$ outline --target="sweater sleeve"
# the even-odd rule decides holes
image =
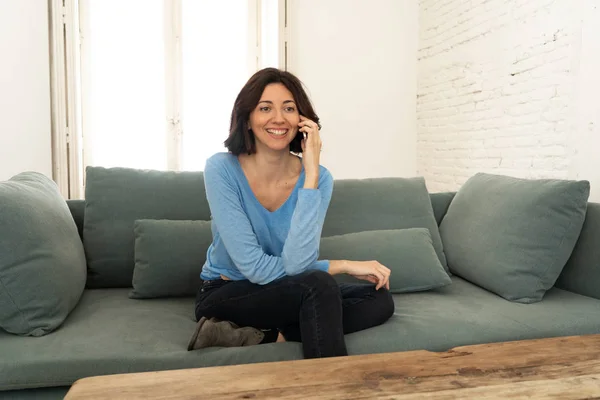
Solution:
[[[204,173],[206,194],[213,219],[218,227],[221,238],[228,253],[236,267],[249,281],[259,284],[266,284],[282,276],[282,271],[290,275],[312,268],[327,270],[330,264],[320,261],[315,263],[318,252],[319,239],[315,240],[315,236],[320,234],[321,226],[317,226],[319,220],[324,219],[323,206],[327,206],[329,200],[321,201],[321,189],[300,189],[297,204],[292,219],[289,233],[283,248],[282,257],[273,256],[265,253],[259,243],[242,203],[233,178],[226,169],[208,161]],[[310,233],[310,238],[302,236]],[[325,197],[331,198],[331,193]]]
[[[291,220],[290,229],[282,251],[283,264],[288,275],[295,275],[310,269],[317,269],[325,271],[329,270],[329,260],[318,260],[320,241],[322,229],[333,191],[333,178],[327,169],[321,167],[319,180],[318,189],[299,189],[297,203]]]

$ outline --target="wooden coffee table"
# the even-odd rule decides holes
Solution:
[[[65,399],[182,399],[315,399],[415,399],[419,398],[442,399],[469,398],[480,399],[533,398],[578,399],[600,398],[600,335],[589,335],[466,346],[443,352],[416,351],[282,362],[259,363],[242,365],[101,376],[81,379],[74,383]]]

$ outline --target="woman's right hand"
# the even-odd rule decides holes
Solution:
[[[303,116],[300,116],[300,120],[298,134],[304,134],[306,139],[302,139],[301,144],[303,155],[302,160],[308,177],[309,176],[316,177],[318,183],[319,166],[320,160],[320,153],[322,145],[318,124],[311,120]]]
[[[359,279],[367,281],[376,284],[376,290],[379,290],[382,286],[389,290],[389,279],[391,272],[391,270],[378,262],[373,260],[374,261],[344,261],[340,263],[333,261],[329,262],[334,265],[334,271],[342,273],[346,273]]]

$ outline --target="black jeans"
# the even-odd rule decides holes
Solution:
[[[215,280],[205,281],[196,298],[195,314],[198,320],[202,317],[232,321],[240,326],[249,326],[261,329],[275,329],[281,331],[286,340],[302,342],[304,357],[309,358],[340,356],[348,355],[343,335],[382,324],[391,317],[394,311],[393,297],[385,287],[377,291],[374,284],[340,284],[329,274],[322,271],[314,270],[297,275],[284,277],[265,285],[254,284],[246,280],[240,281]]]

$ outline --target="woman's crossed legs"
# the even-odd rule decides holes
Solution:
[[[254,284],[248,281],[232,281],[218,280],[205,282],[197,295],[195,315],[197,319],[204,317],[230,321],[242,327],[248,326],[260,329],[277,329],[282,332],[286,340],[302,342],[304,357],[309,358],[340,356],[348,355],[343,335],[382,324],[394,313],[394,304],[390,293],[384,287],[377,291],[374,284],[338,284],[332,275],[322,271],[314,270],[297,275],[284,277],[265,285]]]

